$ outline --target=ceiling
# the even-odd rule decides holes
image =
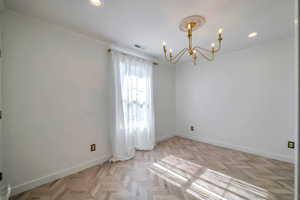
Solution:
[[[198,14],[206,17],[206,24],[194,33],[194,44],[202,45],[207,48],[217,37],[217,31],[221,26],[224,30],[223,52],[238,50],[266,41],[294,35],[294,0],[102,0],[103,5],[100,7],[95,7],[90,4],[88,0],[6,0],[4,5],[8,8],[24,14],[40,18],[49,22],[62,25],[66,27],[102,40],[126,47],[133,47],[136,43],[146,48],[142,51],[147,54],[153,56],[158,57],[162,56],[162,41],[165,40],[168,47],[171,47],[176,52],[187,46],[187,40],[184,33],[179,30],[178,26],[181,19],[190,15]],[[253,31],[258,32],[258,37],[250,39],[246,36]]]

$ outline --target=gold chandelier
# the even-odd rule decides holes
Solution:
[[[215,53],[216,54],[221,48],[222,34],[223,30],[220,28],[218,31],[218,47],[215,46],[215,42],[211,44],[211,49],[204,48],[199,46],[192,46],[192,32],[200,28],[206,21],[204,17],[202,16],[197,15],[193,15],[185,18],[182,20],[179,26],[180,30],[184,32],[187,32],[188,42],[188,48],[183,49],[174,56],[171,48],[168,53],[166,47],[166,42],[163,42],[163,49],[165,58],[171,63],[174,64],[178,62],[182,56],[186,53],[190,56],[192,57],[194,65],[196,65],[196,61],[198,56],[199,55],[210,61],[214,60]]]

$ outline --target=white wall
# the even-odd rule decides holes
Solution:
[[[202,63],[198,66],[194,66],[190,64],[182,64],[176,67],[176,116],[177,134],[194,139],[262,155],[269,157],[293,162],[294,158],[293,156],[294,150],[287,149],[287,144],[288,140],[294,140],[296,126],[295,121],[296,104],[295,100],[296,81],[294,59],[294,48],[293,39],[283,39],[262,44],[248,49],[217,56],[215,62],[206,62],[199,60]],[[195,126],[195,131],[190,133],[189,129],[190,124]]]
[[[4,40],[5,56],[3,72],[3,92],[4,120],[3,127],[5,143],[5,163],[8,179],[17,191],[28,189],[23,184],[34,180],[40,184],[40,178],[46,180],[45,176],[51,176],[56,173],[63,173],[74,168],[85,167],[106,159],[110,156],[110,148],[108,143],[107,98],[107,48],[100,43],[81,35],[69,31],[54,25],[50,25],[36,20],[6,12],[3,16],[4,28]],[[97,152],[90,152],[90,146],[94,142],[97,146]]]
[[[175,65],[170,65],[166,63],[162,63],[158,66],[154,67],[153,77],[154,81],[153,85],[154,91],[155,115],[156,139],[157,141],[161,141],[171,137],[175,134],[175,119],[176,121],[175,112]]]
[[[41,21],[6,11],[4,15],[0,16],[4,24],[4,37],[5,56],[3,74],[3,88],[4,122],[5,156],[4,160],[9,182],[13,185],[15,194],[19,192],[105,160],[111,155],[108,135],[109,129],[108,95],[109,91],[107,46],[100,42],[82,35],[74,33],[61,27],[41,22]],[[175,107],[174,94],[174,69],[160,65],[154,71],[154,81],[155,107],[162,109],[155,113],[157,117],[156,125],[158,138],[162,138],[173,132],[175,119],[174,114]],[[92,154],[89,148],[94,142],[97,146],[97,151]],[[167,104],[173,99],[173,109],[169,108],[172,104]]]

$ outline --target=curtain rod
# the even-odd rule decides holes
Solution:
[[[128,55],[133,56],[131,55],[123,52],[117,51],[124,55]],[[156,62],[152,62],[153,65],[160,65]],[[111,52],[112,50],[113,49],[108,49],[108,52]],[[135,57],[137,57],[136,55]]]

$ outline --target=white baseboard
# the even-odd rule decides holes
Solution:
[[[12,195],[16,195],[21,193],[32,189],[51,182],[69,175],[76,173],[85,169],[102,163],[109,160],[112,156],[104,156],[102,158],[90,161],[67,169],[64,169],[54,173],[38,178],[18,185],[12,187]],[[166,136],[159,137],[156,139],[156,143],[158,143],[168,139],[172,137],[174,137],[174,135],[168,135]]]
[[[176,135],[168,135],[164,136],[158,137],[156,139],[156,144],[162,142],[171,138],[175,136]]]
[[[241,146],[222,142],[209,140],[201,138],[196,137],[196,136],[191,134],[189,135],[183,135],[177,134],[177,136],[186,138],[201,142],[207,143],[210,144],[236,150],[240,151],[257,155],[273,159],[291,163],[295,163],[295,161],[294,156],[287,156],[278,154],[263,152],[259,150]]]
[[[12,195],[16,195],[21,193],[32,189],[42,185],[45,184],[49,183],[58,179],[78,172],[93,166],[104,163],[106,161],[107,161],[112,157],[110,156],[103,156],[102,158],[89,161],[73,167],[66,169],[64,169],[54,173],[38,178],[12,187]]]

